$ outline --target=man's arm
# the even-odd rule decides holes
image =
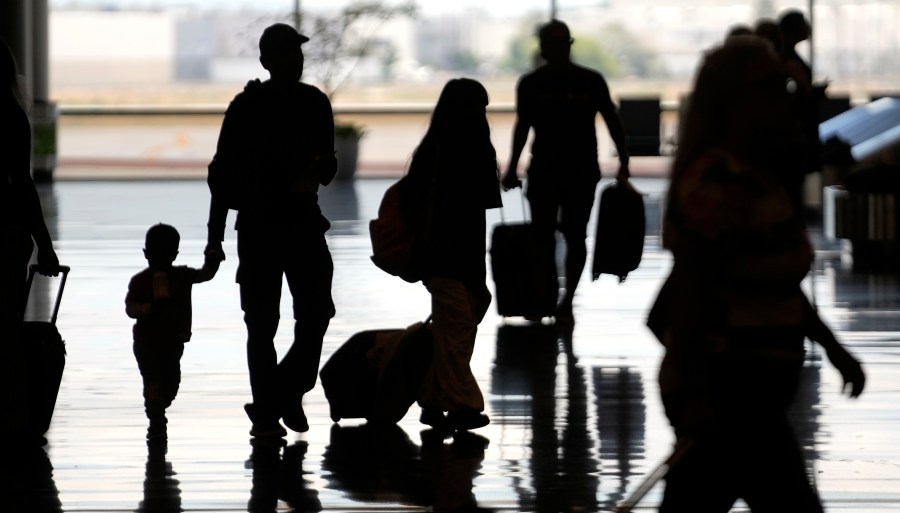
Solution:
[[[223,199],[216,194],[216,188],[210,186],[210,202],[207,227],[208,231],[207,246],[204,254],[208,257],[217,258],[221,262],[225,257],[222,247],[228,211],[228,207]],[[241,129],[238,108],[233,100],[225,113],[217,142],[216,153],[213,160],[219,159],[220,165],[233,165],[237,158],[235,154],[241,143],[240,133]],[[215,180],[216,168],[211,164],[207,181]]]
[[[610,96],[609,89],[604,80],[601,78],[603,93],[602,91],[600,105],[598,105],[598,111],[603,117],[605,124],[614,143],[619,157],[620,167],[617,176],[617,180],[622,181],[627,180],[630,176],[629,163],[630,159],[626,143],[624,126],[618,113],[618,109]]]
[[[532,126],[527,95],[523,93],[523,85],[520,80],[516,90],[516,119],[513,131],[511,153],[506,172],[501,178],[501,182],[504,188],[508,189],[518,187],[521,185],[517,172],[521,155],[526,145],[528,136]]]
[[[501,180],[503,186],[508,189],[521,186],[521,182],[517,175],[517,171],[521,154],[524,149],[528,136],[531,127],[529,123],[520,117],[517,118],[514,126],[510,159],[505,173]]]

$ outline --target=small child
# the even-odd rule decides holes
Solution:
[[[133,350],[143,381],[143,392],[145,411],[149,421],[147,440],[167,438],[165,410],[175,398],[181,381],[180,360],[186,343],[191,338],[191,292],[193,284],[209,281],[216,275],[220,261],[207,256],[201,269],[172,265],[178,253],[180,235],[174,227],[162,223],[152,226],[146,234],[144,254],[149,266],[131,278],[125,300],[127,316],[136,320],[133,329]]]

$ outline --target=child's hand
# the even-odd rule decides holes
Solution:
[[[213,241],[209,241],[204,251],[205,258],[205,262],[207,263],[215,261],[217,263],[225,260],[225,254],[221,242]]]

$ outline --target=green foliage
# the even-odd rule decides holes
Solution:
[[[396,5],[388,5],[379,1],[359,1],[351,4],[344,8],[335,16],[315,16],[305,17],[305,21],[311,20],[311,29],[307,34],[315,43],[304,47],[307,65],[320,81],[323,91],[331,99],[343,83],[352,73],[359,60],[368,55],[373,45],[375,32],[385,22],[398,16],[416,17],[418,11],[417,4],[412,0]]]
[[[608,24],[595,34],[573,33],[572,60],[578,64],[600,71],[607,79],[633,75],[643,77],[664,75],[665,71],[659,63],[657,55],[646,47],[636,36],[620,24]],[[503,65],[503,69],[520,74],[532,70],[539,59],[539,45],[534,29],[545,20],[539,16],[534,16],[522,25],[520,32],[510,43],[508,53]]]
[[[335,123],[335,134],[336,138],[348,138],[355,137],[359,138],[366,134],[363,126],[355,123],[345,122],[347,123]]]

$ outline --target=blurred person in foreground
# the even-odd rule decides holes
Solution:
[[[815,257],[801,218],[790,200],[783,173],[794,152],[802,151],[799,120],[793,105],[791,80],[780,58],[766,41],[756,36],[735,36],[707,53],[697,76],[682,141],[673,166],[665,216],[664,246],[672,252],[674,265],[648,317],[648,324],[666,348],[659,375],[660,390],[667,417],[675,430],[677,459],[668,472],[660,512],[726,512],[741,498],[756,512],[822,512],[822,505],[807,477],[804,459],[786,413],[796,394],[805,355],[804,334],[814,333],[843,377],[851,397],[859,396],[866,380],[859,363],[834,339],[816,331],[821,323],[800,287]]]

